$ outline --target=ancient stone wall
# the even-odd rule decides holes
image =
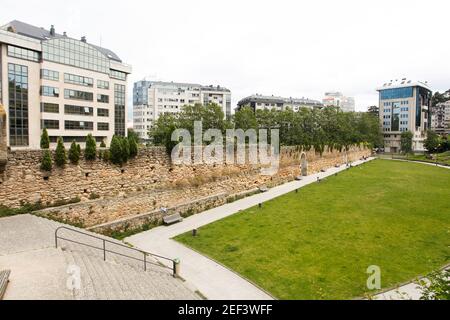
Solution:
[[[89,227],[117,220],[155,212],[161,207],[174,208],[180,205],[179,211],[198,211],[207,207],[223,204],[231,196],[254,189],[262,185],[273,186],[292,180],[301,173],[300,167],[302,151],[296,147],[286,147],[281,150],[280,168],[275,176],[262,176],[257,166],[249,165],[172,165],[164,148],[141,148],[137,157],[121,167],[99,160],[90,162],[82,160],[78,165],[67,164],[63,169],[54,167],[50,175],[40,170],[42,151],[15,151],[9,152],[4,174],[0,176],[0,205],[11,207],[18,207],[25,203],[34,203],[39,202],[44,206],[56,205],[57,207],[44,210],[41,214]],[[308,163],[308,175],[319,171],[348,161],[353,161],[370,155],[370,150],[361,147],[354,147],[346,153],[337,151],[326,151],[321,155],[312,150],[305,152]],[[215,195],[223,195],[213,201],[209,198]],[[74,202],[79,202],[61,206],[60,204]],[[209,201],[197,201],[206,197]],[[155,214],[155,219],[161,218]]]

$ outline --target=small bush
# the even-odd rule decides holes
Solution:
[[[129,136],[128,138],[129,146],[129,152],[130,158],[135,158],[137,156],[138,152],[138,144],[135,138]]]
[[[105,162],[111,161],[110,160],[110,152],[109,150],[105,150],[103,153],[102,157]]]
[[[71,145],[68,156],[71,163],[74,164],[78,164],[80,157],[80,150],[79,145],[76,144],[75,140],[74,140]]]
[[[41,161],[41,170],[49,172],[52,170],[52,161],[50,153],[47,149],[44,153],[43,157]]]
[[[122,148],[120,139],[118,136],[114,135],[111,142],[110,147],[110,160],[115,164],[122,164]]]
[[[58,167],[64,167],[67,161],[66,152],[64,145],[63,140],[60,136],[57,141],[57,145],[55,157],[55,162]]]
[[[128,139],[126,138],[121,137],[122,157],[122,162],[127,162],[130,156],[130,145]]]
[[[93,138],[91,134],[88,134],[87,138],[86,136],[86,144],[85,153],[84,155],[85,159],[91,161],[96,159],[96,142],[94,138]]]
[[[41,135],[40,145],[41,149],[49,149],[50,143],[50,141],[47,130],[48,129],[44,128]]]

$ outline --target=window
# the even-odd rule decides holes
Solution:
[[[114,105],[115,103],[114,112],[114,128],[115,134],[121,136],[125,136],[126,132],[125,133],[126,128],[125,121],[125,102],[126,98],[125,87],[124,85],[114,84]]]
[[[66,120],[65,123],[65,129],[68,130],[93,130],[93,122],[76,121],[72,121]]]
[[[8,80],[9,106],[8,110],[9,114],[9,124],[10,146],[28,146],[29,142],[28,110],[28,68],[29,67],[10,63],[8,65]]]
[[[41,79],[51,80],[54,81],[59,81],[59,72],[46,69],[41,69]]]
[[[58,104],[50,103],[41,103],[41,112],[50,113],[59,113],[59,106]]]
[[[104,103],[109,103],[109,97],[108,95],[98,94],[97,97],[97,102]]]
[[[59,88],[47,86],[41,86],[41,95],[44,96],[55,97],[59,97]]]
[[[93,87],[93,79],[88,77],[85,77],[77,75],[69,74],[65,73],[64,76],[64,82],[67,83],[83,86],[89,87]]]
[[[41,129],[45,129],[43,128],[50,129],[59,129],[59,120],[52,120],[44,119],[42,120],[41,121]]]
[[[10,45],[8,45],[7,52],[8,56],[17,58],[31,61],[35,62],[39,62],[40,61],[40,57],[38,52],[27,49],[17,47]]]
[[[403,88],[399,88],[387,89],[380,91],[380,96],[381,100],[396,99],[409,98],[413,96],[413,87],[407,87]]]
[[[66,99],[83,100],[89,101],[93,101],[93,93],[89,92],[79,91],[75,90],[65,89],[64,92],[64,96]]]
[[[101,122],[97,123],[97,130],[102,131],[108,131],[109,129],[109,123],[104,123]]]
[[[109,83],[108,81],[98,80],[97,81],[97,87],[100,89],[107,89],[108,91],[109,87]]]
[[[56,38],[42,42],[42,56],[44,60],[73,66],[81,68],[109,74],[110,66],[110,61],[106,56],[93,46],[78,40],[67,38]]]
[[[126,73],[119,71],[111,69],[110,72],[110,76],[113,78],[120,80],[126,81],[126,75],[127,77]]]
[[[91,107],[80,106],[72,105],[66,105],[65,104],[64,109],[65,114],[78,115],[89,116],[93,116],[93,108]]]
[[[97,116],[102,117],[108,117],[109,115],[109,111],[108,109],[98,108],[97,111]]]

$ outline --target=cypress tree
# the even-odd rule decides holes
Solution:
[[[63,140],[60,136],[57,141],[57,144],[55,158],[55,162],[58,167],[64,167],[67,161],[66,152],[64,145]]]
[[[85,158],[87,160],[95,160],[96,158],[96,142],[92,136],[93,135],[89,134],[86,139]]]
[[[74,164],[78,164],[80,157],[80,146],[76,144],[75,140],[74,140],[71,145],[68,156],[71,163]]]
[[[43,157],[41,161],[41,170],[49,172],[52,170],[52,162],[50,152],[49,150],[45,150],[44,153]]]
[[[121,164],[122,162],[122,148],[120,139],[118,136],[114,135],[111,141],[110,148],[109,156],[111,161],[115,164]]]
[[[41,149],[49,149],[50,143],[50,142],[47,130],[48,129],[44,128],[41,135],[40,145]]]
[[[133,158],[137,156],[138,152],[138,145],[136,139],[131,136],[131,138],[129,135],[128,139],[129,145],[129,150],[130,158]]]
[[[128,140],[126,137],[122,137],[121,139],[122,155],[122,161],[126,163],[128,160],[130,156],[130,145]]]

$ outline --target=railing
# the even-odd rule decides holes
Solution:
[[[179,261],[176,259],[172,259],[155,254],[147,252],[118,243],[77,230],[66,227],[60,227],[55,230],[55,247],[58,248],[58,240],[63,240],[67,241],[99,250],[103,251],[103,260],[106,261],[106,253],[109,253],[117,255],[141,262],[143,263],[144,271],[147,271],[147,264],[155,265],[159,267],[167,269],[172,270],[172,274],[175,278],[179,276]],[[93,245],[70,239],[68,239],[57,234],[61,230],[65,230],[86,236],[95,239],[102,241],[102,247],[98,247]],[[138,258],[134,257],[121,253],[107,249],[106,244],[109,243],[119,247],[125,248],[133,252],[137,252],[143,256],[143,259]],[[162,264],[155,263],[147,260],[147,256],[150,256],[172,262],[172,267],[169,267],[161,263]]]

